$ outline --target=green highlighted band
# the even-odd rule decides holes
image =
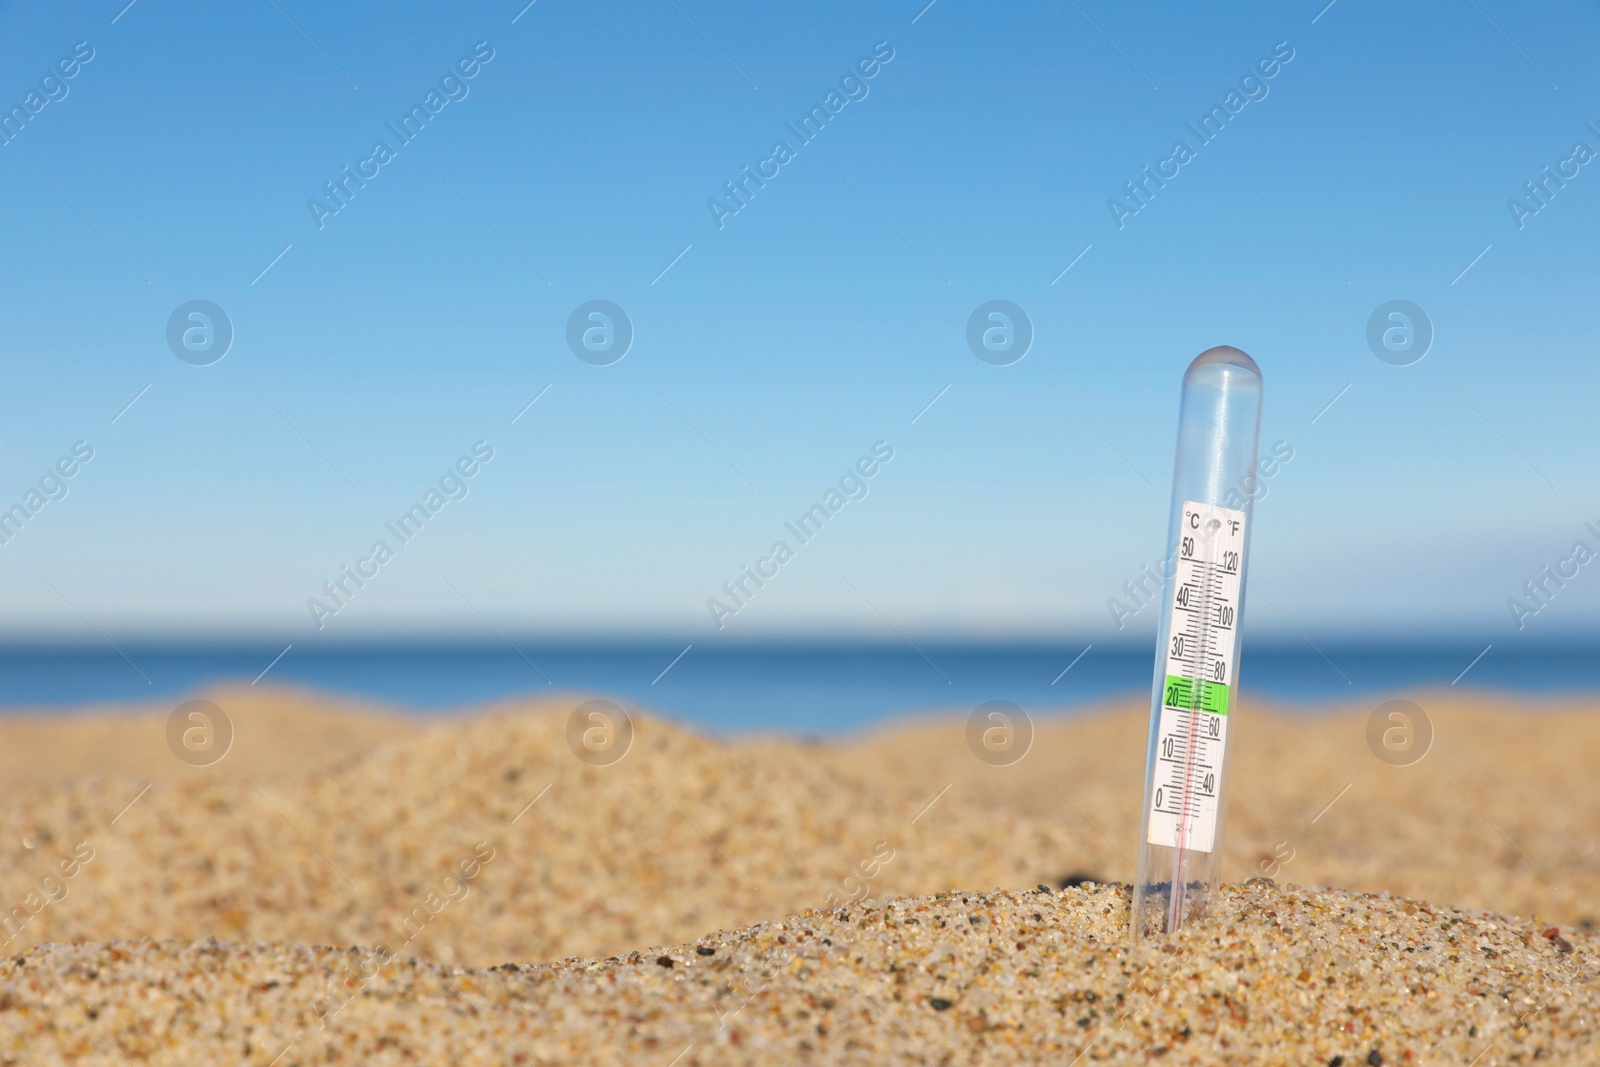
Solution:
[[[1229,688],[1226,684],[1213,682],[1201,682],[1199,700],[1195,700],[1192,679],[1168,674],[1166,678],[1164,693],[1164,706],[1187,710],[1197,707],[1202,711],[1223,716],[1228,714]]]

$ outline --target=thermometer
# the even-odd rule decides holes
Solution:
[[[1215,347],[1198,356],[1184,374],[1166,560],[1163,614],[1160,618],[1145,776],[1142,835],[1132,917],[1133,938],[1176,930],[1203,911],[1220,883],[1220,858],[1231,713],[1235,704],[1252,502],[1257,492],[1257,447],[1263,385],[1259,369],[1249,355],[1230,347]]]

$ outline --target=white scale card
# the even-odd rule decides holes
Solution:
[[[1220,787],[1234,679],[1230,675],[1234,659],[1245,528],[1244,512],[1187,501],[1183,502],[1176,571],[1171,586],[1165,677],[1147,835],[1148,843],[1203,852],[1214,852]]]

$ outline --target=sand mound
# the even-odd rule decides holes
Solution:
[[[995,818],[990,810],[937,805],[917,818],[934,794],[841,773],[817,752],[765,758],[646,717],[638,717],[632,750],[613,766],[590,766],[575,756],[567,741],[567,706],[494,714],[421,728],[316,773],[257,780],[213,773],[150,787],[134,778],[100,778],[34,788],[0,828],[0,851],[11,899],[23,901],[4,951],[43,941],[129,937],[285,941],[312,944],[403,944],[406,955],[476,964],[616,952],[873,893],[932,891],[952,884],[1031,885],[1054,874],[1060,857],[1092,854],[1086,835],[1037,819]],[[56,870],[53,886],[65,894],[53,903],[39,893]]]
[[[0,723],[0,751],[32,753],[31,775],[0,814],[0,907],[5,907],[4,953],[46,941],[140,938],[392,946],[406,956],[472,965],[615,953],[860,898],[921,895],[951,888],[1054,885],[1071,873],[1108,881],[1132,880],[1144,722],[1138,708],[1038,722],[1032,750],[1013,766],[985,765],[967,747],[962,719],[897,725],[865,738],[825,744],[762,740],[722,743],[642,715],[626,757],[603,767],[581,761],[568,742],[571,702],[516,707],[431,723],[344,707],[321,710],[296,693],[216,693],[237,724],[234,750],[213,768],[186,767],[165,750],[165,715],[132,716],[95,733],[83,724]],[[1583,760],[1600,746],[1600,716],[1581,708],[1509,709],[1484,701],[1419,697],[1434,722],[1433,750],[1413,766],[1385,764],[1367,748],[1366,710],[1300,718],[1240,709],[1225,873],[1236,882],[1256,876],[1408,895],[1579,925],[1600,913],[1600,795]]]
[[[45,947],[0,965],[0,1044],[9,1062],[123,1065],[128,1062],[278,1064],[525,1063],[707,1064],[826,1063],[1008,1064],[1025,1063],[1301,1064],[1522,1063],[1592,1065],[1600,1055],[1600,938],[1484,913],[1439,909],[1398,898],[1255,885],[1226,888],[1209,920],[1138,954],[1127,944],[1127,892],[1119,886],[870,900],[618,957],[479,970],[381,958],[359,950],[184,942],[121,942]]]

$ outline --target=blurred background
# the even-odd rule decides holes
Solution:
[[[1106,0],[1055,3],[721,4],[698,0],[396,4],[368,12],[274,0],[235,5],[0,2],[0,297],[7,371],[0,420],[0,706],[37,709],[177,698],[218,681],[306,685],[426,710],[557,689],[618,695],[714,730],[845,731],[889,716],[1008,698],[1030,708],[1072,707],[1148,685],[1156,615],[1143,574],[1162,558],[1181,372],[1203,348],[1232,343],[1256,358],[1268,383],[1261,449],[1281,460],[1257,489],[1243,687],[1304,705],[1425,685],[1584,693],[1600,688],[1600,441],[1594,427],[1600,88],[1592,58],[1600,7],[1576,1],[1523,9],[1492,0],[1381,7],[1358,0],[1151,11]],[[981,343],[991,301],[1003,301],[1004,334]],[[801,538],[790,527],[820,503],[829,518]]]

